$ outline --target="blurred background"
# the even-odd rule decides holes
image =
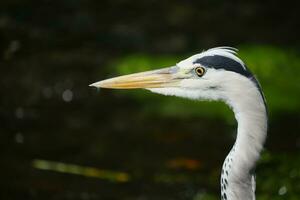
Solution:
[[[64,0],[60,1],[40,0],[0,0],[0,79],[1,86],[0,111],[0,199],[41,199],[168,200],[176,199],[203,200],[220,199],[219,177],[222,164],[235,139],[236,125],[233,114],[223,103],[191,101],[174,97],[161,96],[142,90],[131,91],[99,90],[88,87],[93,82],[117,75],[169,66],[189,56],[215,46],[232,46],[240,49],[239,54],[260,81],[266,96],[270,114],[268,140],[257,169],[257,199],[285,199],[294,200],[300,198],[300,57],[299,3],[289,0],[283,2],[269,1],[237,1],[203,0],[199,1],[115,0]]]

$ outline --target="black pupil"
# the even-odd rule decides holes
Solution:
[[[197,68],[197,73],[198,75],[202,75],[203,73],[203,69],[199,68]]]

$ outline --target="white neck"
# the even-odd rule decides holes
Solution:
[[[253,175],[256,163],[260,156],[267,133],[267,113],[263,98],[257,88],[244,91],[233,91],[232,95],[233,99],[228,99],[227,103],[233,108],[238,125],[237,136],[235,144],[225,160],[223,166],[221,178],[221,193],[222,200],[255,200],[255,180]],[[239,94],[235,96],[234,93]],[[254,87],[254,83],[252,83]]]
[[[267,133],[267,116],[266,109],[263,97],[254,81],[249,78],[245,77],[233,72],[210,69],[211,73],[207,72],[205,77],[198,82],[193,79],[189,79],[181,81],[181,88],[150,88],[150,91],[166,95],[172,95],[194,99],[223,100],[233,109],[238,125],[237,138],[234,146],[225,160],[223,167],[223,172],[221,177],[222,199],[225,200],[254,200],[255,196],[254,192],[255,188],[255,181],[252,173],[253,173],[256,163],[259,158]]]

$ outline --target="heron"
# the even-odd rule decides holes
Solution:
[[[124,89],[133,89],[142,88],[158,94],[176,96],[196,100],[204,100],[223,101],[233,110],[235,118],[237,122],[237,133],[234,145],[226,157],[223,163],[220,180],[221,186],[221,200],[255,200],[255,190],[256,186],[255,175],[255,169],[265,142],[267,134],[267,123],[268,119],[266,101],[260,85],[257,79],[240,58],[237,53],[238,49],[231,47],[216,47],[207,50],[183,60],[172,66],[159,69],[125,75],[96,82],[90,85],[99,88]]]

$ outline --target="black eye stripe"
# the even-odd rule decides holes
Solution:
[[[205,56],[196,60],[196,61],[192,63],[196,64],[200,64],[206,67],[211,68],[220,69],[224,69],[228,71],[232,71],[240,74],[247,77],[251,77],[252,75],[250,71],[246,68],[246,66],[238,62],[233,59],[223,56],[218,55],[215,55],[211,56]]]
[[[193,64],[199,64],[207,68],[222,69],[229,71],[235,72],[244,76],[252,80],[255,84],[259,90],[264,100],[265,106],[266,104],[265,99],[259,83],[257,80],[246,66],[247,65],[243,65],[235,60],[225,56],[215,55],[211,56],[205,56],[194,61]]]

